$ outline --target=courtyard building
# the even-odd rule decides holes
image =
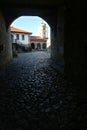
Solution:
[[[40,36],[30,36],[30,40],[31,46],[33,50],[47,50],[47,39],[43,38]]]
[[[33,50],[47,50],[47,44],[48,36],[48,32],[46,24],[43,22],[41,24],[40,22],[39,29],[39,34],[38,32],[39,36],[31,36],[32,34],[32,32],[27,32],[29,31],[24,30],[14,27],[10,27],[11,36],[11,40],[13,48],[14,52],[15,51],[15,47],[16,45],[21,47],[25,47],[26,48],[25,51],[27,48],[31,48]]]
[[[11,35],[11,39],[12,43],[16,43],[20,45],[23,45],[28,47],[30,43],[30,36],[32,33],[18,28],[14,27],[10,27]]]

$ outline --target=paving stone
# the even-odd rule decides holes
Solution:
[[[65,130],[64,127],[68,130],[72,130],[73,129],[68,127],[72,127],[72,123],[74,125],[73,117],[73,113],[76,108],[77,105],[76,94],[75,90],[72,89],[72,83],[68,83],[64,78],[64,77],[63,73],[61,73],[55,70],[55,65],[54,67],[50,64],[52,63],[49,54],[45,52],[32,52],[28,53],[20,53],[17,58],[16,58],[10,63],[6,69],[0,72],[0,128],[7,130],[46,130],[50,129],[55,130],[61,130],[61,129]],[[78,120],[82,119],[79,115]],[[50,113],[50,116],[46,116],[46,115]],[[67,83],[69,87],[67,88]]]

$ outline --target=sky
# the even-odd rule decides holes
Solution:
[[[41,22],[43,21],[47,24],[48,30],[48,37],[50,37],[50,28],[47,22],[45,21],[41,18],[37,16],[22,16],[18,18],[12,22],[11,26],[17,27],[21,29],[25,29],[24,30],[34,33],[31,35],[38,35],[38,28]]]

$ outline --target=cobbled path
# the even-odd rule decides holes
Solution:
[[[3,130],[73,130],[73,126],[75,126],[75,120],[74,122],[72,121],[74,117],[73,112],[75,114],[74,109],[76,112],[79,110],[75,110],[76,108],[76,104],[75,91],[70,88],[71,84],[72,83],[68,83],[64,78],[64,75],[60,73],[53,69],[51,65],[50,55],[46,52],[31,52],[29,53],[19,54],[18,57],[13,60],[6,69],[5,69],[1,71],[0,69],[0,129]]]

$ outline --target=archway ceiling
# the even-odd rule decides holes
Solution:
[[[16,18],[19,18],[17,17],[25,15],[32,16],[39,16],[43,18],[48,21],[52,21],[56,14],[56,10],[61,6],[64,5],[64,0],[6,0],[8,1],[4,0],[0,0],[0,8],[2,11],[5,18],[7,28]]]
[[[62,3],[64,1],[62,0],[6,0],[8,1],[4,0],[0,0],[0,2],[5,4],[6,2],[6,5],[33,5],[46,6],[54,6]]]

